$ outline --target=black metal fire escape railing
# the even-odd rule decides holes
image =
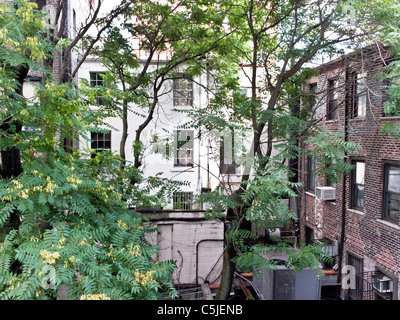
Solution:
[[[346,299],[357,300],[393,300],[393,285],[389,285],[392,280],[385,276],[382,272],[378,271],[370,271],[357,274],[355,282],[355,288],[346,290]]]

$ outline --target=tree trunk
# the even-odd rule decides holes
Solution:
[[[20,151],[16,146],[14,146],[2,151],[1,152],[1,164],[0,179],[10,179],[18,176],[23,172]],[[17,76],[18,86],[15,90],[16,94],[22,96],[23,94],[23,84],[30,68],[26,66],[22,66],[17,69]],[[13,230],[18,229],[21,223],[20,218],[20,211],[15,209],[11,212],[9,220],[6,226],[7,230]],[[19,260],[15,260],[11,265],[10,268],[14,273],[18,274],[22,272],[22,265]],[[16,133],[20,132],[22,129],[22,125],[13,121],[11,116],[10,120],[16,127]],[[1,126],[1,130],[6,132],[10,130],[11,125],[8,123],[6,123]],[[12,97],[9,99],[13,99]]]
[[[126,147],[126,143],[128,136],[128,103],[125,99],[123,102],[122,119],[123,124],[122,135],[120,143],[120,151],[121,163],[120,168],[124,170],[126,163],[126,153],[125,151]]]
[[[226,241],[226,248],[224,252],[223,259],[223,267],[220,284],[218,291],[215,298],[217,300],[228,300],[232,287],[235,269],[235,265],[232,261],[236,254],[234,249],[233,240],[228,238]],[[224,238],[227,238],[226,234]]]

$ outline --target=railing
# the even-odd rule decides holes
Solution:
[[[367,272],[356,274],[356,282],[355,289],[351,289],[347,290],[346,299],[353,300],[392,300],[393,296],[393,292],[379,292],[374,286],[374,282],[378,277],[383,275],[383,273],[379,271],[371,271]]]

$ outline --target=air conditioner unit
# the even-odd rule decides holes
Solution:
[[[388,293],[393,292],[393,280],[386,276],[381,276],[383,277],[375,277],[373,280],[373,287],[379,292],[384,293]]]
[[[326,187],[316,187],[316,197],[320,198],[322,200],[335,200],[336,198],[336,188],[332,187],[324,186]]]
[[[323,247],[323,249],[328,255],[333,257],[339,255],[339,242],[337,240],[333,240],[335,241],[331,244],[328,244]]]

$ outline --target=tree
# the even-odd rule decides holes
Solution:
[[[399,12],[399,3],[397,3],[381,8],[382,12],[380,16],[382,28],[380,36],[375,38],[375,41],[380,42],[382,41],[386,49],[390,52],[391,56],[389,57],[381,57],[386,67],[384,73],[381,74],[382,80],[384,81],[386,90],[390,98],[384,105],[384,110],[386,115],[398,116],[400,113],[399,105],[400,93],[399,78],[400,74],[399,51],[399,47],[400,43],[398,18]],[[382,126],[382,133],[387,134],[391,134],[396,140],[400,140],[400,126],[396,123],[388,122]],[[387,16],[391,17],[388,19],[384,18]]]
[[[86,22],[76,33],[75,37],[68,42],[61,38],[68,37],[66,30],[68,16],[67,1],[59,1],[54,5],[46,5],[47,1],[39,0],[26,2],[15,1],[15,7],[19,9],[15,12],[19,15],[24,15],[25,19],[18,30],[13,35],[9,30],[16,31],[9,24],[13,22],[8,17],[3,19],[4,29],[3,36],[8,47],[3,52],[13,58],[4,57],[2,64],[9,72],[15,72],[14,79],[18,82],[15,91],[18,96],[23,96],[23,85],[30,69],[37,69],[42,74],[42,83],[46,83],[47,77],[52,76],[58,84],[71,81],[81,65],[103,33],[116,17],[129,7],[131,1],[122,1],[120,6],[114,9],[105,17],[99,17],[102,1],[98,0],[96,8],[89,12]],[[21,174],[20,150],[14,146],[1,151],[2,163],[1,175],[5,178]],[[91,39],[83,53],[83,57],[73,71],[71,68],[71,59],[72,51],[80,40],[87,34],[91,27],[102,24],[96,37]],[[12,127],[19,133],[23,124],[13,121],[13,114],[7,114],[1,125],[3,130],[7,131]],[[54,70],[53,64],[58,53],[62,58],[58,74],[45,72],[48,69]],[[43,67],[33,66],[30,57],[40,59]],[[24,53],[19,55],[20,60],[16,60],[12,56],[24,49]],[[38,11],[44,11],[40,14],[33,14],[33,7]],[[44,18],[45,9],[51,13]],[[45,38],[49,40],[45,43],[38,40]],[[39,45],[44,45],[40,49]]]
[[[296,173],[296,160],[304,151],[295,142],[301,139],[314,147],[312,152],[319,161],[320,173],[328,173],[324,166],[329,162],[335,163],[329,172],[331,179],[338,180],[352,168],[345,163],[345,156],[358,150],[356,145],[343,141],[341,136],[332,135],[316,126],[318,120],[312,118],[308,108],[300,108],[301,104],[312,103],[312,95],[305,89],[313,71],[310,65],[322,54],[330,56],[343,52],[346,46],[357,41],[366,43],[368,36],[378,30],[372,18],[378,16],[380,1],[369,3],[369,11],[365,6],[352,17],[354,24],[346,23],[354,9],[363,5],[360,1],[278,1],[225,1],[220,5],[225,6],[227,27],[236,30],[229,39],[231,61],[241,67],[251,86],[251,93],[249,98],[233,93],[231,85],[236,77],[219,76],[219,92],[210,108],[193,113],[194,123],[198,127],[221,130],[227,127],[234,129],[247,129],[250,133],[250,141],[246,159],[242,164],[244,168],[240,187],[232,193],[226,188],[224,198],[219,189],[209,195],[209,202],[214,200],[215,208],[228,209],[227,219],[231,225],[226,235],[226,247],[220,288],[216,299],[228,299],[236,263],[242,268],[256,270],[261,266],[272,268],[274,262],[266,262],[261,253],[277,248],[254,246],[249,247],[244,244],[244,238],[251,236],[245,229],[249,221],[263,228],[272,228],[289,219],[296,219],[295,215],[283,201],[295,197],[302,186],[293,177]],[[291,253],[288,264],[300,269],[308,265],[318,267],[319,251],[307,247],[298,252],[286,247]],[[220,218],[220,209],[212,214]],[[229,84],[228,90],[224,91],[224,83]],[[240,90],[238,86],[233,92]],[[285,249],[278,246],[279,251]]]
[[[155,263],[151,258],[157,248],[150,246],[144,235],[152,230],[143,227],[140,217],[128,210],[122,184],[116,183],[120,159],[114,155],[105,153],[93,158],[83,152],[66,153],[63,142],[58,137],[60,132],[84,134],[97,117],[87,105],[94,93],[87,88],[78,88],[71,82],[59,83],[50,69],[43,68],[42,60],[56,50],[47,37],[43,21],[44,15],[35,4],[22,0],[15,8],[12,3],[0,3],[1,17],[0,22],[1,38],[0,60],[2,65],[0,76],[1,89],[0,130],[0,149],[2,153],[2,178],[0,182],[0,275],[0,295],[2,299],[53,299],[57,297],[57,289],[62,285],[68,286],[68,299],[160,299],[165,294],[172,296],[176,293],[170,283],[174,266],[173,262]],[[23,96],[22,84],[28,69],[42,72],[46,81],[38,85],[32,99]],[[13,157],[7,161],[10,150],[20,150],[21,161]]]
[[[120,149],[121,159],[126,160],[125,150],[128,133],[128,124],[127,117],[129,112],[135,112],[140,114],[144,120],[135,128],[134,149],[134,167],[139,168],[142,164],[142,135],[153,119],[159,107],[159,99],[166,94],[167,83],[175,79],[185,78],[193,82],[193,77],[201,74],[210,67],[209,62],[206,58],[211,51],[217,49],[227,36],[223,29],[223,22],[221,18],[221,10],[210,2],[182,1],[178,3],[162,3],[144,0],[135,2],[124,16],[124,21],[117,26],[109,27],[106,39],[95,51],[109,71],[104,77],[105,93],[111,88],[111,84],[118,83],[120,87],[113,87],[115,91],[111,94],[114,98],[100,107],[100,111],[106,116],[120,116],[123,122]],[[148,54],[142,62],[137,54],[138,50],[147,50]],[[135,104],[134,111],[131,104]]]

